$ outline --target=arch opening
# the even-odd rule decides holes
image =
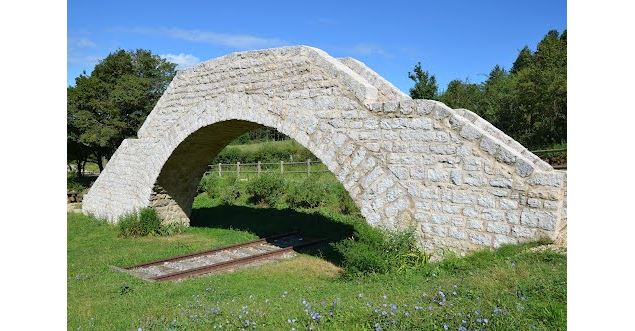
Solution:
[[[215,214],[211,211],[199,211],[193,215],[199,218],[193,221],[192,215],[194,199],[202,192],[201,181],[204,176],[236,176],[241,177],[240,166],[235,163],[222,166],[221,174],[210,166],[218,164],[213,161],[220,153],[224,149],[234,141],[251,131],[269,127],[253,122],[241,120],[227,120],[208,125],[196,131],[182,141],[168,158],[161,169],[154,186],[149,205],[154,208],[166,223],[178,223],[196,225],[206,224],[207,220],[203,219]],[[313,181],[316,177],[330,186],[338,186],[332,189],[337,193],[337,199],[345,199],[345,207],[349,210],[355,209],[358,214],[360,206],[352,199],[342,184],[327,166],[306,146],[289,137],[286,141],[296,144],[307,150],[308,157],[300,162],[291,162],[294,158],[275,160],[254,160],[254,162],[265,161],[262,165],[254,163],[242,165],[242,177],[238,180],[247,181],[260,177],[262,169],[262,176],[280,175],[276,179],[288,184],[303,180],[309,175]],[[295,219],[303,219],[300,215],[291,216]],[[291,182],[286,176],[295,177]],[[287,137],[283,132],[276,135]],[[248,215],[252,211],[242,210]],[[240,209],[233,208],[240,214]],[[329,197],[319,197],[324,200]],[[258,172],[254,171],[257,167]]]

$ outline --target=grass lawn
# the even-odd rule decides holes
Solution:
[[[532,252],[527,249],[533,245],[507,246],[495,251],[482,251],[463,258],[449,258],[439,263],[430,263],[411,269],[351,278],[342,277],[339,262],[326,248],[307,252],[292,259],[224,274],[206,276],[180,282],[149,282],[112,270],[111,266],[128,266],[152,260],[209,248],[232,244],[294,229],[325,235],[333,240],[340,240],[349,235],[354,216],[331,217],[325,214],[244,206],[218,206],[199,202],[195,205],[193,226],[181,234],[166,237],[120,238],[115,227],[80,214],[68,214],[68,328],[75,330],[166,330],[196,329],[303,330],[312,328],[316,330],[458,330],[462,327],[469,330],[551,330],[566,329],[566,256],[553,252]]]

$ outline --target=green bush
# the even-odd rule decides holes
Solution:
[[[160,234],[161,228],[161,221],[155,210],[151,208],[144,208],[137,212],[129,213],[120,217],[118,224],[120,235],[124,237],[134,237],[145,236],[151,234]]]
[[[369,225],[365,224],[357,224],[353,238],[343,240],[334,244],[333,247],[341,256],[346,275],[351,276],[374,273],[383,273],[416,267],[428,262],[425,254],[417,249],[413,231],[395,232],[386,232],[373,228]]]
[[[334,181],[326,183],[326,191],[329,198],[328,207],[332,210],[339,213],[347,215],[360,214],[359,208],[357,206],[341,183]]]
[[[284,194],[285,188],[285,183],[284,178],[279,175],[273,174],[264,174],[249,181],[246,186],[246,191],[249,196],[252,203],[265,206],[275,206]]]
[[[325,184],[310,177],[308,177],[300,181],[293,181],[288,184],[286,199],[288,205],[292,208],[315,208],[321,205],[327,197],[327,193]]]
[[[212,198],[217,197],[220,191],[220,177],[211,173],[210,175],[204,175],[199,184],[198,191],[200,193],[205,192]]]
[[[222,204],[231,205],[235,203],[241,195],[240,187],[237,180],[236,176],[227,176],[222,186],[221,185],[222,190],[220,192],[218,196]]]
[[[80,181],[77,176],[76,172],[72,171],[71,172],[67,172],[67,191],[70,192],[75,192],[80,193],[84,191],[85,187]]]
[[[163,236],[168,236],[177,234],[185,232],[187,228],[187,226],[183,224],[179,223],[171,223],[167,224],[162,224],[159,228],[157,234]]]

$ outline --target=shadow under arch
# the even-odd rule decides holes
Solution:
[[[150,206],[156,210],[165,222],[191,223],[190,225],[201,224],[200,219],[196,222],[192,223],[192,204],[198,192],[197,189],[201,179],[209,167],[210,162],[231,142],[243,134],[254,129],[268,126],[246,120],[236,119],[229,119],[216,122],[198,129],[181,141],[165,162],[156,180],[150,200]],[[298,225],[306,230],[308,225],[316,225],[317,216],[306,217],[286,211],[284,212],[269,212],[281,217],[290,217],[301,222]],[[253,232],[260,236],[265,236],[275,234],[263,229],[254,230],[252,225],[244,229]],[[298,141],[298,143],[306,148],[319,158],[321,152]],[[234,209],[246,216],[258,216],[245,209]],[[340,169],[331,162],[323,162],[332,173],[335,168]],[[232,218],[236,223],[224,225],[233,226],[243,221],[237,218]],[[294,138],[293,132],[286,132],[275,128],[290,137]],[[205,213],[198,211],[195,216],[200,217]],[[207,215],[218,215],[208,210]],[[321,222],[319,226],[324,226],[325,222]],[[360,205],[356,202],[357,207],[361,209]],[[291,228],[287,226],[287,230]]]
[[[304,248],[300,251],[307,254],[321,257],[337,265],[342,265],[342,256],[330,244],[349,238],[353,235],[355,229],[353,225],[330,218],[317,212],[301,211],[290,209],[261,208],[255,207],[231,205],[218,205],[218,206],[193,209],[190,219],[190,226],[228,229],[246,231],[254,234],[261,238],[296,231],[306,238],[322,239],[326,241],[317,245]]]

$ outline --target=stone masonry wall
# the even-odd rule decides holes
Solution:
[[[238,135],[261,125],[275,128],[311,150],[342,183],[371,225],[388,229],[415,228],[421,248],[430,251],[449,249],[460,252],[547,237],[554,239],[560,229],[566,229],[566,178],[564,173],[555,170],[505,134],[469,110],[454,110],[436,101],[412,100],[359,61],[348,59],[337,60],[322,51],[304,46],[236,53],[212,60],[178,74],[139,131],[139,138],[124,141],[84,199],[84,210],[114,222],[121,214],[152,205],[167,222],[187,222],[198,181],[215,155]]]

